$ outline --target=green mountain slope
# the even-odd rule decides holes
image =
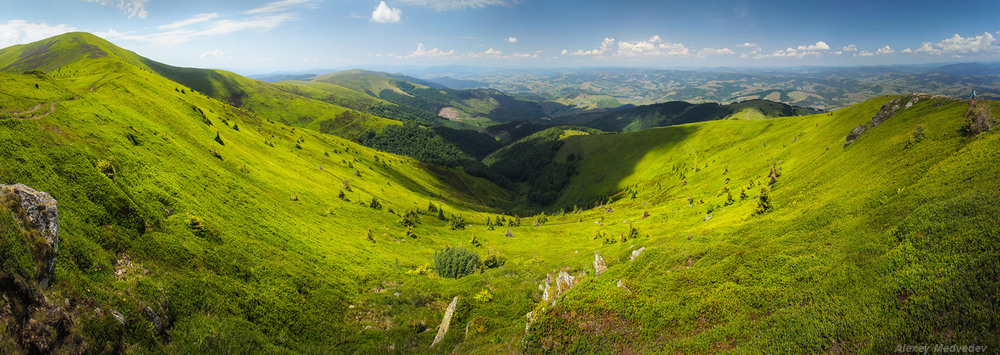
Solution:
[[[597,128],[608,131],[631,132],[656,127],[723,119],[756,119],[774,117],[782,117],[815,114],[821,111],[764,100],[751,100],[723,105],[714,103],[693,104],[682,101],[676,101],[611,110],[605,113],[584,113],[559,119],[560,121]]]
[[[577,227],[577,238],[605,240],[607,244],[596,248],[610,265],[610,271],[573,289],[558,305],[541,311],[527,338],[527,348],[537,351],[617,351],[692,352],[728,350],[778,352],[891,352],[898,343],[998,344],[990,333],[1000,324],[1000,299],[996,297],[999,224],[994,219],[1000,199],[998,137],[994,132],[971,138],[961,133],[969,103],[946,98],[911,97],[879,98],[826,115],[781,118],[758,121],[720,121],[653,129],[621,135],[581,135],[568,137],[555,157],[578,156],[577,173],[554,205],[566,206],[604,200],[599,226]],[[905,107],[843,149],[846,133],[870,120],[883,104]],[[634,226],[642,236],[625,242],[623,226]],[[757,215],[766,189],[770,210]],[[639,258],[629,261],[633,251],[645,247]],[[979,102],[997,111],[998,102]]]
[[[487,125],[491,123],[540,118],[545,116],[541,105],[534,102],[516,99],[497,90],[487,89],[456,90],[445,88],[440,85],[400,75],[360,70],[350,70],[341,72],[317,76],[312,81],[334,84],[348,88],[407,107],[414,108],[426,113],[477,126]]]
[[[407,237],[398,217],[407,210],[425,210],[429,202],[448,212],[471,217],[507,201],[507,193],[493,184],[452,169],[437,167],[363,147],[348,140],[264,120],[204,95],[173,90],[179,84],[112,56],[75,61],[53,69],[50,74],[0,74],[5,90],[0,113],[0,180],[4,183],[23,183],[51,194],[59,201],[62,242],[49,299],[71,299],[78,324],[92,351],[105,352],[123,348],[178,352],[222,352],[240,350],[325,352],[341,348],[367,349],[372,343],[329,343],[330,338],[359,339],[354,326],[345,323],[349,304],[369,288],[369,280],[426,262],[438,245],[463,242],[466,238],[432,216],[420,217],[415,239]],[[141,312],[147,305],[169,320],[169,338],[157,337]],[[107,77],[82,88],[77,84],[90,75],[74,76],[94,67],[105,68]],[[119,311],[128,321],[120,326],[107,310]],[[15,114],[40,104],[46,113]],[[369,207],[373,198],[381,201],[379,210]],[[365,239],[370,228],[373,240]]]
[[[66,53],[25,56],[1,49],[2,66],[26,62],[9,58],[77,58],[59,65],[35,59],[37,71],[10,70],[0,74],[0,184],[24,183],[58,200],[61,242],[50,289],[29,287],[37,232],[21,221],[25,211],[0,202],[0,281],[0,316],[0,352],[25,352],[32,341],[44,342],[54,352],[286,353],[745,352],[790,353],[893,352],[898,344],[972,344],[999,347],[1000,231],[1000,134],[991,131],[1000,103],[924,96],[882,97],[827,114],[757,120],[719,120],[622,133],[563,127],[542,131],[483,160],[563,185],[560,192],[537,204],[549,214],[515,216],[502,211],[526,211],[531,190],[523,184],[515,194],[465,172],[367,148],[344,138],[268,120],[186,87],[120,55]],[[443,316],[451,303],[456,304],[447,334],[432,348]],[[608,269],[595,275],[595,252]],[[162,329],[155,327],[150,311],[160,317]],[[445,248],[462,247],[475,256]]]
[[[19,73],[30,70],[40,70],[82,79],[76,85],[88,85],[96,80],[92,76],[99,76],[110,71],[107,65],[127,65],[161,75],[179,84],[174,87],[177,91],[196,91],[266,119],[279,121],[294,126],[307,127],[327,133],[353,138],[367,130],[376,129],[395,122],[371,114],[360,112],[290,92],[287,88],[246,78],[234,73],[220,70],[175,67],[144,58],[91,34],[85,33],[71,33],[25,45],[15,46],[0,51],[0,72]]]

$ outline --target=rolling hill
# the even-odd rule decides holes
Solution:
[[[706,103],[694,104],[682,101],[676,101],[631,107],[624,107],[605,111],[587,112],[560,118],[557,121],[591,127],[607,131],[627,132],[672,125],[723,119],[757,119],[773,117],[782,117],[815,114],[822,111],[765,100],[750,100],[728,104]]]
[[[899,344],[971,344],[997,348],[1000,325],[1000,233],[1000,137],[994,129],[1000,101],[975,102],[922,94],[880,97],[828,113],[754,120],[712,120],[615,134],[582,127],[549,127],[482,159],[495,170],[527,182],[509,190],[463,171],[381,151],[268,114],[267,100],[283,103],[284,94],[321,110],[346,110],[317,100],[323,88],[246,83],[217,71],[182,71],[196,78],[213,73],[223,76],[195,91],[133,55],[84,34],[69,34],[0,52],[0,185],[22,184],[47,193],[58,202],[58,253],[40,252],[45,232],[25,217],[56,204],[27,208],[0,186],[0,352],[333,353],[556,353],[579,352],[654,353],[878,353],[894,351]],[[225,82],[261,88],[246,95],[259,103],[234,105],[226,100]],[[40,264],[55,255],[51,283]],[[344,92],[344,101],[379,103]]]
[[[362,70],[350,70],[329,74],[316,76],[310,81],[333,84],[352,89],[403,106],[416,108],[423,112],[479,127],[498,122],[533,119],[544,117],[545,112],[539,103],[517,99],[497,90],[491,89],[476,89],[456,90],[447,88],[442,85],[402,75]]]
[[[296,94],[294,89],[249,79],[234,73],[220,70],[175,67],[144,58],[91,34],[83,33],[74,33],[32,43],[4,49],[0,56],[0,72],[19,73],[31,70],[42,70],[54,75],[68,75],[72,69],[72,77],[82,79],[74,85],[84,86],[106,73],[113,73],[108,67],[129,66],[168,78],[175,83],[174,91],[186,93],[192,91],[227,103],[248,113],[294,126],[305,127],[347,137],[355,137],[362,132],[397,123],[380,117]]]

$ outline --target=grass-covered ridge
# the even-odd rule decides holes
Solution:
[[[61,243],[49,300],[68,300],[91,351],[198,353],[363,353],[666,352],[891,352],[897,344],[945,343],[999,346],[998,251],[1000,176],[999,134],[965,129],[967,112],[1000,112],[997,102],[983,101],[972,111],[968,101],[924,97],[843,146],[849,131],[870,121],[892,97],[882,97],[828,114],[749,120],[714,121],[614,134],[564,127],[542,131],[485,159],[493,166],[502,162],[540,183],[559,182],[562,191],[539,202],[546,215],[502,215],[501,210],[522,206],[532,189],[509,191],[461,171],[371,149],[344,138],[285,124],[262,109],[252,113],[163,76],[124,55],[75,56],[75,60],[14,69],[0,74],[0,184],[24,183],[59,200]],[[459,299],[448,335],[431,349],[444,310],[457,295]],[[10,245],[22,235],[0,205],[0,244]],[[146,305],[166,318],[166,336],[158,336],[142,312]],[[0,273],[21,273],[30,260],[0,261]],[[0,58],[20,58],[28,46],[0,51]],[[595,251],[607,263],[608,271],[594,276]],[[0,352],[17,346],[0,337]],[[122,312],[126,321],[122,326],[109,311]],[[0,67],[25,62],[3,59]]]

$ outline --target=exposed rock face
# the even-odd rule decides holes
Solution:
[[[23,241],[27,243],[34,259],[35,269],[22,273],[0,273],[0,339],[10,339],[23,353],[82,353],[87,351],[87,347],[74,320],[79,310],[66,311],[70,306],[69,300],[58,305],[49,301],[43,292],[51,281],[58,249],[58,210],[56,201],[47,193],[37,191],[22,184],[0,186],[0,213],[12,213],[19,226],[25,232]]]
[[[46,290],[53,274],[58,248],[59,239],[58,232],[58,211],[57,202],[47,193],[37,191],[23,184],[0,185],[0,201],[12,199],[25,215],[27,219],[22,222],[26,228],[36,231],[40,234],[46,245],[35,246],[40,247],[43,266],[38,277],[41,287]]]
[[[988,103],[982,104],[974,100],[970,104],[965,116],[965,122],[962,128],[963,132],[970,136],[975,136],[992,130],[998,124],[994,120]]]
[[[555,283],[556,283],[557,297],[562,294],[568,291],[575,285],[575,281],[573,276],[564,271],[560,271],[560,272],[556,278]]]
[[[162,337],[164,333],[164,325],[162,320],[158,314],[149,306],[145,306],[141,312],[144,317],[150,322],[151,322],[157,335]]]
[[[599,276],[606,271],[607,271],[607,267],[602,257],[596,252],[595,253],[595,260],[593,264],[594,264],[595,272],[596,276]]]
[[[453,300],[450,304],[446,310],[437,334],[434,340],[430,346],[433,347],[442,340],[446,335],[449,329],[451,319],[456,309],[458,300],[458,296],[455,296]]]
[[[927,99],[937,99],[946,98],[943,96],[919,93],[915,93],[897,98],[885,103],[869,122],[863,124],[856,127],[847,135],[846,139],[845,148],[852,143],[866,131],[879,125],[892,117],[902,109],[907,109],[922,100]]]
[[[21,351],[29,354],[44,353],[85,353],[87,348],[70,314],[63,308],[50,303],[38,286],[18,275],[0,275],[0,324],[6,323],[6,333],[0,333],[0,339],[7,337],[14,340]]]
[[[541,284],[539,284],[538,288],[543,291],[543,301],[551,301],[551,305],[554,306],[560,296],[574,287],[576,283],[576,278],[565,271],[561,271],[555,276],[548,274]],[[552,284],[555,284],[554,291]]]
[[[638,249],[631,252],[630,261],[633,261],[644,251],[645,247],[642,247]]]

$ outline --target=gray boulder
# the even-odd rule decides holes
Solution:
[[[33,246],[40,248],[43,256],[42,269],[37,277],[42,288],[47,289],[52,277],[58,250],[59,237],[58,232],[58,208],[56,200],[47,193],[37,191],[32,188],[22,184],[0,185],[0,201],[12,201],[15,207],[19,207],[26,219],[21,221],[28,228],[38,232],[44,241],[44,245]]]

